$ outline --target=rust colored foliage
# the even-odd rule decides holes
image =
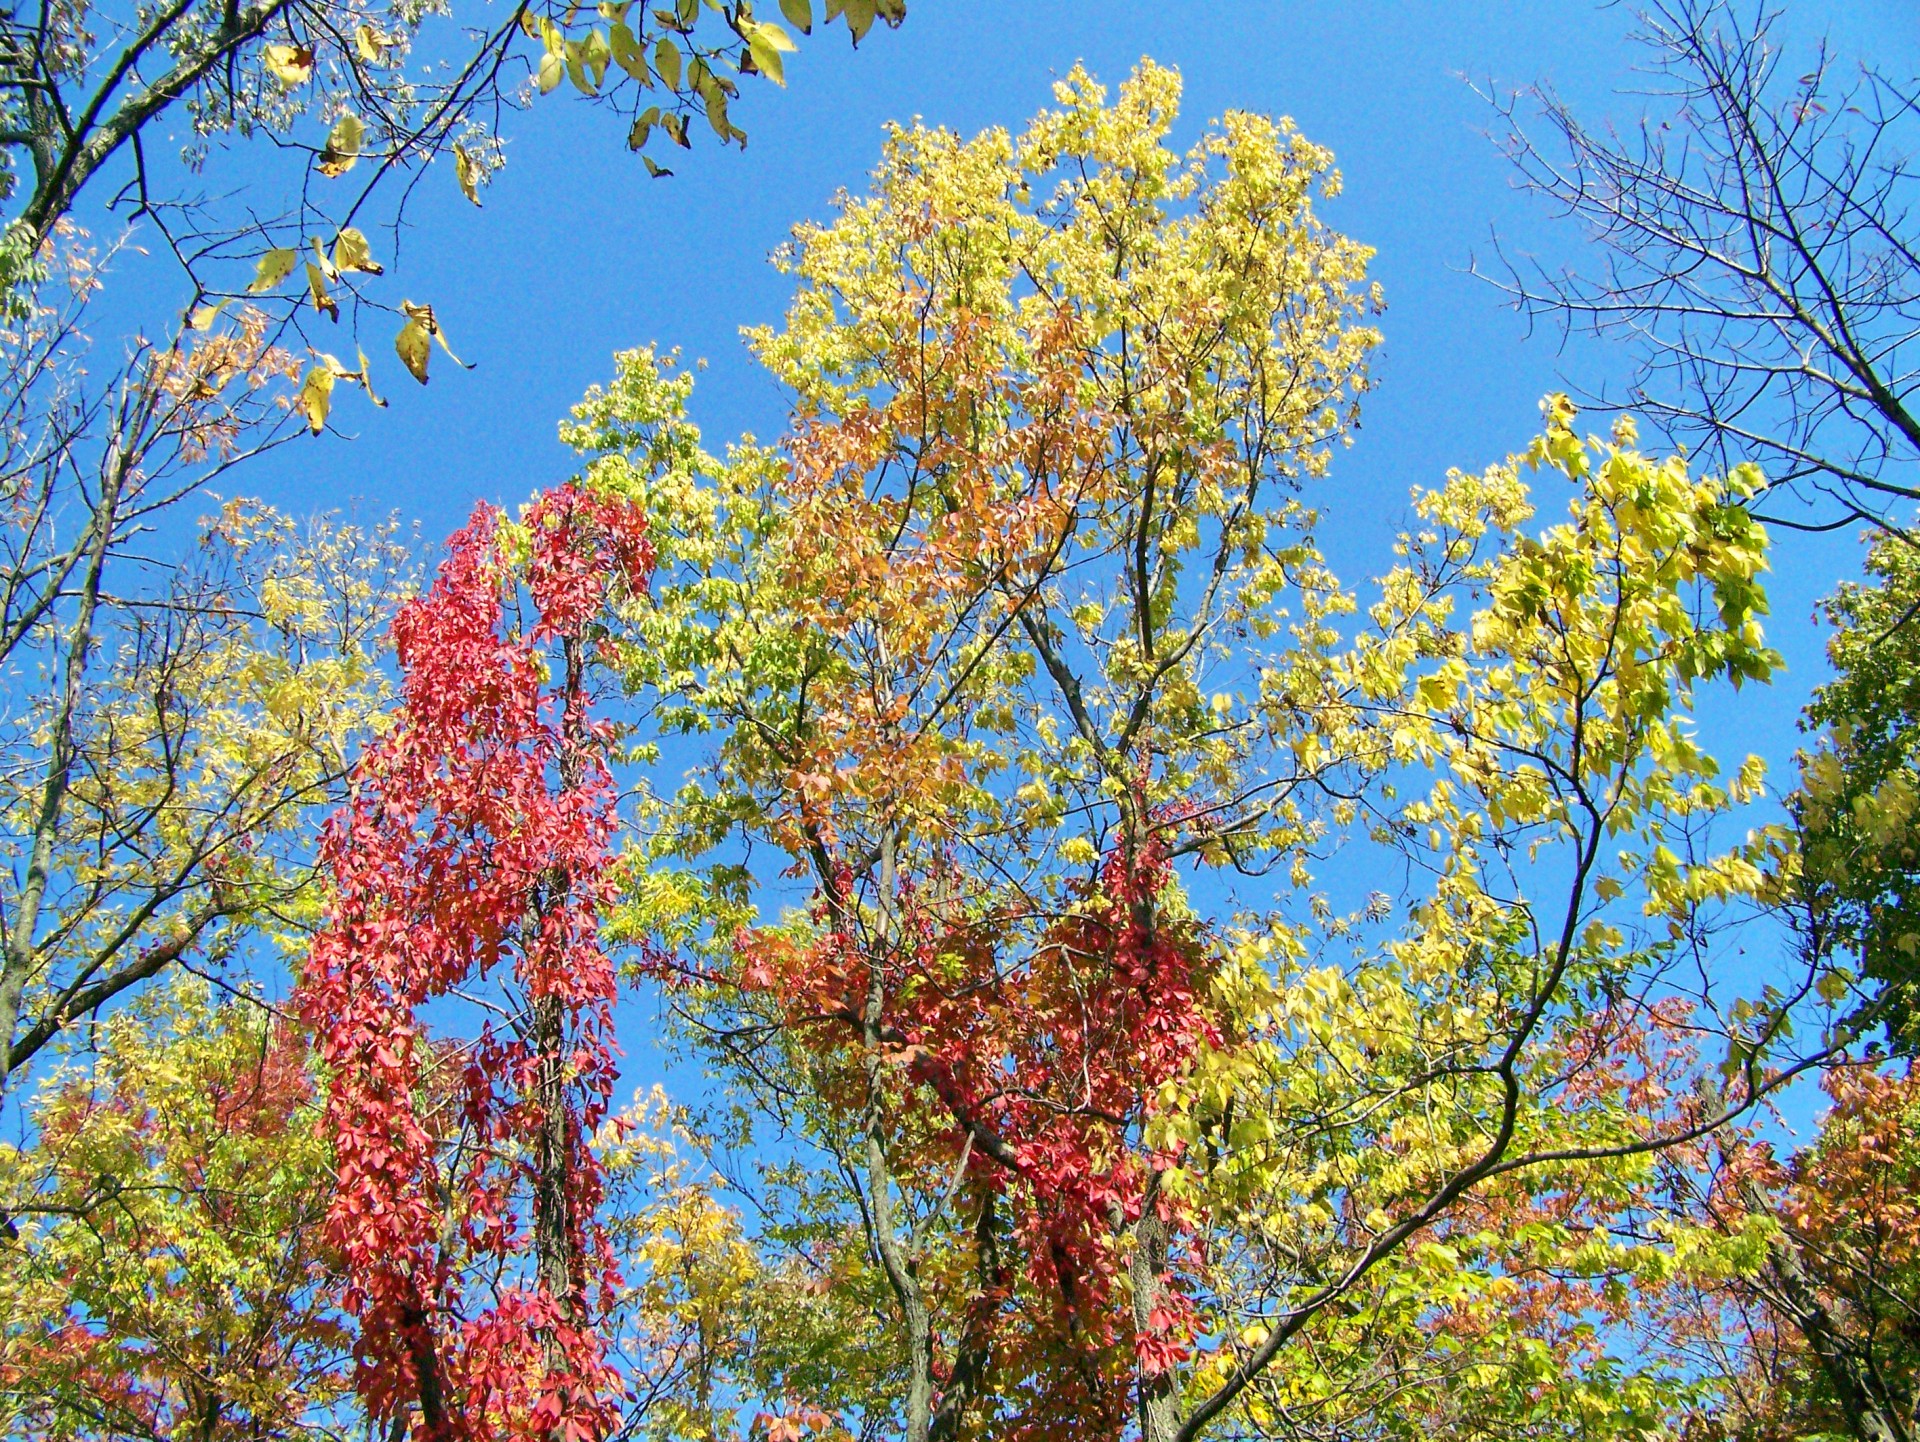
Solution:
[[[1083,893],[1031,946],[1009,955],[1007,918],[953,918],[937,898],[940,878],[901,882],[891,905],[896,922],[884,935],[837,898],[820,904],[818,937],[800,945],[768,933],[742,936],[741,985],[774,1000],[828,1071],[848,1077],[842,1105],[858,1109],[865,1091],[855,1080],[867,1026],[877,1024],[884,1061],[935,1104],[919,1112],[918,1136],[895,1159],[914,1190],[965,1189],[975,1223],[981,1270],[950,1372],[1005,1362],[1016,1376],[1050,1376],[1052,1384],[1015,1403],[1021,1427],[1037,1437],[1071,1425],[1089,1436],[1117,1434],[1126,1423],[1135,1368],[1156,1376],[1191,1354],[1192,1308],[1171,1271],[1162,1272],[1159,1304],[1143,1319],[1130,1316],[1123,1276],[1129,1259],[1114,1238],[1153,1212],[1178,1242],[1186,1235],[1180,1208],[1157,1183],[1172,1160],[1142,1146],[1142,1130],[1163,1087],[1181,1076],[1202,1046],[1222,1042],[1204,997],[1212,958],[1195,926],[1168,918],[1160,901],[1172,878],[1166,847],[1157,828],[1139,846],[1112,849]]]

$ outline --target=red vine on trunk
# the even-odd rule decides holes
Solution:
[[[373,1417],[426,1442],[601,1438],[614,1422],[613,1378],[597,1328],[619,1280],[596,1213],[603,1182],[589,1139],[606,1114],[615,1074],[610,1014],[615,973],[598,940],[617,796],[606,758],[608,729],[590,716],[590,633],[610,594],[643,589],[653,560],[639,508],[567,485],[542,494],[524,517],[525,543],[485,504],[452,539],[431,591],[402,608],[392,626],[403,682],[396,722],[357,768],[351,800],[326,826],[320,851],[335,888],[329,922],[312,947],[298,997],[328,1073],[326,1116],[338,1162],[327,1233],[347,1265],[347,1308],[359,1321],[357,1386]],[[435,1038],[424,1013],[459,1015],[481,987],[492,987],[488,1021],[463,1042]]]

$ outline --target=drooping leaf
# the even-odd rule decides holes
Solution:
[[[306,269],[309,283],[311,300],[315,310],[325,312],[336,324],[340,316],[337,302],[329,294],[326,283],[326,278],[320,267],[312,262],[307,262]]]
[[[810,35],[812,27],[811,0],[779,0],[780,10],[790,23],[804,35]]]
[[[482,205],[478,192],[478,186],[485,173],[484,168],[479,158],[464,144],[455,144],[454,157],[456,178],[462,192],[468,200],[476,206]]]
[[[781,86],[785,85],[782,54],[796,50],[794,43],[780,27],[769,22],[759,22],[743,26],[751,55],[756,66],[768,79]]]
[[[541,93],[551,93],[567,75],[568,63],[563,54],[550,50],[543,54],[536,73],[536,84]]]
[[[654,68],[668,89],[680,90],[682,76],[682,58],[679,50],[669,38],[662,37],[656,46],[654,54]]]
[[[307,371],[297,401],[298,407],[306,417],[311,433],[318,435],[325,426],[330,410],[332,393],[335,382],[335,372],[324,364],[316,364]]]
[[[643,86],[650,88],[653,84],[652,75],[642,50],[632,30],[622,21],[616,20],[609,27],[608,44],[613,60],[626,73]]]
[[[418,305],[403,299],[401,309],[408,319],[396,339],[396,349],[409,371],[424,385],[427,379],[427,354],[431,343],[436,340],[455,365],[467,367],[452,351],[430,305]]]
[[[428,364],[431,347],[431,337],[426,327],[419,319],[410,317],[396,336],[395,351],[411,375],[424,386],[428,381]]]

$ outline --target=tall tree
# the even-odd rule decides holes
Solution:
[[[403,688],[395,721],[356,768],[350,803],[328,823],[319,854],[333,881],[328,916],[303,969],[298,1000],[327,1073],[326,1120],[338,1171],[326,1229],[346,1272],[345,1306],[359,1324],[357,1388],[372,1420],[428,1438],[598,1438],[612,1430],[616,1403],[600,1325],[617,1279],[598,1210],[604,1184],[591,1136],[606,1115],[612,1087],[612,968],[598,938],[614,797],[605,726],[590,714],[593,638],[607,608],[644,590],[651,559],[642,517],[630,504],[567,486],[542,494],[514,526],[484,504],[453,538],[432,590],[402,608],[393,623]],[[434,1035],[421,1011],[449,999],[478,1014],[478,1032],[462,1040]]]
[[[203,945],[205,928],[237,905],[224,873],[245,830],[323,796],[353,744],[336,735],[327,765],[283,789],[287,768],[263,755],[256,775],[239,777],[190,709],[227,703],[181,683],[192,653],[237,639],[243,615],[164,546],[188,532],[210,485],[234,486],[260,453],[329,424],[336,387],[353,384],[377,402],[373,364],[351,345],[315,332],[389,312],[399,367],[424,384],[434,343],[452,353],[431,308],[382,291],[413,181],[438,160],[472,199],[501,162],[500,121],[516,106],[565,82],[596,106],[622,112],[635,150],[657,135],[684,145],[698,116],[722,142],[745,140],[729,109],[744,74],[780,80],[792,35],[745,4],[595,9],[518,2],[473,31],[434,27],[434,7],[274,0],[248,5],[172,0],[156,8],[9,4],[0,10],[0,297],[0,503],[8,520],[0,556],[0,653],[14,726],[4,739],[9,874],[0,901],[0,1101],[24,1065],[66,1021]],[[145,283],[161,308],[133,319],[121,350],[96,303],[126,240],[122,225],[156,236],[173,270]],[[880,18],[899,22],[899,0],[833,1],[824,11],[858,39]],[[190,806],[199,837],[182,846],[138,809]],[[98,779],[145,772],[170,791],[138,801]],[[265,170],[244,187],[204,182],[230,163]],[[805,0],[782,6],[787,26],[808,30],[821,13]],[[194,774],[225,777],[226,793],[177,789]],[[233,152],[251,138],[265,141],[243,162]]]
[[[661,728],[714,732],[719,762],[663,809],[619,926],[664,938],[683,1023],[736,1089],[734,1123],[775,1150],[755,1190],[772,1250],[843,1289],[843,1302],[756,1381],[860,1434],[1198,1437],[1216,1431],[1423,1426],[1406,1380],[1441,1357],[1411,1354],[1392,1408],[1328,1361],[1371,1367],[1366,1314],[1404,1351],[1436,1308],[1435,1277],[1467,1266],[1458,1336],[1492,1335],[1513,1418],[1540,1402],[1528,1360],[1603,1283],[1531,1291],[1537,1323],[1496,1327],[1505,1275],[1570,1262],[1598,1219],[1626,1238],[1663,1165],[1826,1054],[1780,1051],[1827,964],[1815,953],[1783,959],[1780,990],[1736,1006],[1711,955],[1720,920],[1791,898],[1783,835],[1716,852],[1706,833],[1755,794],[1758,762],[1726,781],[1689,734],[1695,687],[1764,681],[1764,535],[1740,504],[1758,478],[1706,479],[1636,450],[1631,429],[1582,441],[1563,398],[1525,458],[1419,496],[1420,521],[1365,620],[1319,559],[1304,499],[1348,427],[1372,342],[1362,248],[1322,228],[1312,201],[1335,187],[1327,154],[1271,120],[1229,114],[1184,158],[1166,148],[1178,81],[1147,64],[1109,100],[1082,72],[1021,136],[897,130],[869,194],[798,234],[785,260],[802,283],[785,325],[754,343],[796,398],[784,456],[746,446],[715,462],[684,419],[687,384],[641,352],[575,413],[589,478],[633,488],[653,518],[662,571],[625,662]],[[1619,1388],[1600,1344],[1571,1351],[1557,1414],[1650,1419],[1659,1379]],[[1400,892],[1336,908],[1314,873],[1334,848]],[[1575,487],[1566,519],[1535,536],[1527,466]],[[795,889],[754,889],[739,847],[787,856]]]

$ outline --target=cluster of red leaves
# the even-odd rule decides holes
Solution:
[[[609,1372],[595,1325],[618,1281],[596,1214],[603,1182],[588,1140],[606,1113],[614,1077],[610,1010],[616,979],[598,938],[616,801],[603,727],[589,720],[583,661],[587,629],[605,604],[608,581],[642,588],[653,560],[639,510],[568,486],[545,493],[527,513],[532,626],[514,626],[508,606],[517,594],[496,511],[483,505],[453,538],[431,592],[402,608],[392,627],[404,684],[396,723],[358,767],[351,801],[326,827],[321,856],[336,888],[329,922],[309,955],[299,997],[329,1075],[326,1117],[337,1154],[337,1189],[327,1221],[350,1278],[346,1304],[361,1322],[357,1385],[373,1417],[392,1420],[417,1407],[420,1438],[600,1437],[611,1421]],[[570,1295],[556,1296],[531,1273],[530,1198],[549,1108],[535,1083],[556,1060],[567,1078],[561,1166]],[[430,1039],[422,1008],[488,978],[508,993],[501,1015],[461,1045]],[[558,1058],[541,1054],[528,1018],[544,1004],[564,1019]]]
[[[942,921],[910,883],[893,902],[900,921],[894,945],[882,945],[828,905],[817,910],[824,931],[811,944],[797,947],[758,933],[740,937],[742,986],[778,999],[797,1035],[843,1061],[861,1045],[875,968],[884,979],[880,1040],[915,1115],[901,1122],[902,1164],[930,1194],[944,1188],[963,1154],[970,1193],[1003,1221],[1024,1264],[1024,1289],[1010,1274],[977,1289],[966,1327],[989,1335],[988,1349],[1003,1365],[1000,1383],[1026,1393],[1020,1408],[1031,1435],[1117,1435],[1124,1427],[1133,1370],[1155,1375],[1183,1360],[1191,1348],[1191,1306],[1169,1271],[1146,1329],[1138,1329],[1121,1293],[1122,1235],[1152,1206],[1179,1236],[1181,1221],[1151,1179],[1174,1159],[1152,1155],[1141,1136],[1163,1086],[1186,1069],[1202,1046],[1220,1041],[1206,1004],[1206,952],[1195,930],[1169,922],[1158,903],[1172,873],[1164,845],[1152,838],[1106,855],[1095,884],[1017,960],[1003,955],[1006,917],[960,924]],[[846,1108],[865,1106],[854,1068],[844,1068]]]

